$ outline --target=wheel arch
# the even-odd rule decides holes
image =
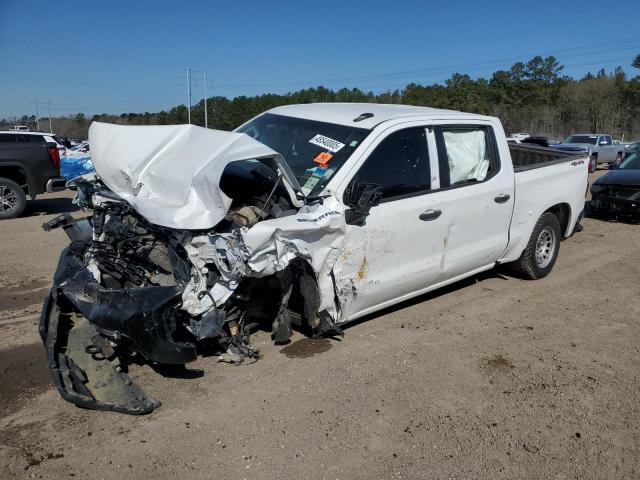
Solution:
[[[549,208],[543,212],[540,216],[545,213],[549,212],[554,214],[558,219],[560,223],[562,238],[566,238],[569,233],[569,224],[571,217],[571,206],[567,203],[563,202],[555,205]]]
[[[27,171],[20,164],[8,163],[3,162],[0,166],[0,176],[14,181],[21,186],[26,194],[30,195],[32,199],[35,198],[35,189],[33,184],[33,180]]]

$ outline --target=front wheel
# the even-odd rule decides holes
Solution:
[[[26,207],[26,196],[22,188],[15,181],[5,178],[0,177],[0,220],[14,218],[20,215]]]
[[[556,261],[559,252],[561,232],[560,224],[557,216],[549,212],[545,212],[539,219],[534,227],[532,234],[527,245],[520,258],[515,262],[515,266],[526,278],[534,280],[547,276],[551,271]]]

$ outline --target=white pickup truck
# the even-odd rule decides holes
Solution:
[[[228,361],[258,356],[249,341],[248,332],[263,320],[270,327],[275,343],[288,343],[292,324],[312,336],[343,333],[339,325],[508,262],[530,279],[545,277],[554,266],[562,239],[571,235],[583,211],[589,158],[529,145],[508,145],[499,119],[452,111],[396,105],[360,104],[314,104],[284,106],[265,112],[230,133],[189,126],[127,127],[94,123],[89,134],[96,174],[80,177],[71,185],[78,190],[76,202],[94,212],[87,220],[61,216],[45,228],[63,227],[74,242],[62,253],[53,288],[43,308],[40,328],[56,384],[64,398],[85,407],[145,414],[160,404],[137,386],[118,366],[133,352],[153,363],[183,364],[195,359],[199,342],[215,340]]]
[[[579,154],[586,154],[590,156],[593,163],[596,164],[618,162],[624,157],[625,150],[624,145],[617,143],[613,140],[611,135],[603,134],[575,134],[568,137],[559,144],[554,145],[553,148],[556,149]]]

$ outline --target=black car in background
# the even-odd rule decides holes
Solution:
[[[640,147],[627,150],[624,159],[616,164],[607,174],[597,179],[591,186],[591,209],[594,214],[621,216],[631,216],[640,218]]]

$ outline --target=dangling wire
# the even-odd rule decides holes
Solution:
[[[280,172],[277,180],[274,185],[274,186],[269,195],[258,216],[259,220],[258,220],[259,222],[262,217],[262,215],[273,195],[282,178],[282,174]]]

